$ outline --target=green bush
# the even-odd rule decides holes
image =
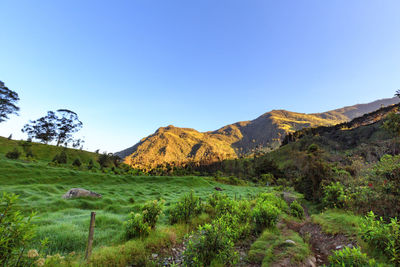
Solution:
[[[159,216],[163,213],[162,212],[164,205],[164,201],[152,200],[154,201],[150,201],[146,202],[142,208],[143,220],[143,222],[148,224],[152,229],[154,229],[158,220]]]
[[[61,154],[58,154],[54,157],[52,161],[59,164],[66,164],[67,162],[67,155],[65,150],[63,150],[59,153]]]
[[[148,223],[144,222],[144,220],[143,215],[136,213],[131,212],[128,221],[126,222],[125,229],[125,235],[127,239],[130,239],[138,237],[144,237],[148,236],[151,230],[151,226]]]
[[[341,208],[345,207],[347,200],[347,198],[345,194],[344,187],[340,182],[336,182],[328,185],[324,187],[323,191],[323,195],[322,202],[325,207],[334,208]]]
[[[252,217],[256,225],[256,230],[261,231],[266,227],[274,226],[277,222],[280,211],[278,208],[270,203],[266,202],[259,202],[254,208],[252,212]]]
[[[0,199],[0,266],[22,266],[29,265],[28,263],[29,259],[25,257],[24,251],[29,249],[32,244],[32,241],[35,236],[35,227],[32,221],[34,213],[27,217],[24,217],[15,207],[18,200],[18,196],[14,194],[3,193]]]
[[[5,156],[10,159],[17,159],[21,156],[21,152],[16,148],[14,148],[14,150],[7,152]]]
[[[287,211],[289,210],[288,206],[285,200],[284,200],[273,193],[263,193],[258,196],[257,202],[267,202],[273,205],[282,211],[286,212]]]
[[[351,267],[357,267],[376,266],[376,264],[375,260],[371,259],[368,258],[367,254],[360,252],[362,251],[358,248],[353,248],[345,247],[345,248],[341,250],[335,251],[333,253],[329,258],[330,266],[335,267],[344,267],[342,266]]]
[[[198,197],[191,191],[190,193],[185,195],[174,205],[169,209],[169,222],[172,224],[179,222],[183,222],[188,223],[191,219],[192,218],[198,215],[202,212],[203,208],[202,207],[200,198]]]
[[[237,215],[233,214],[225,214],[220,217],[215,219],[213,222],[215,222],[221,225],[225,225],[225,228],[229,228],[229,231],[227,231],[229,238],[234,242],[249,237],[252,231],[252,226],[250,222],[250,221],[241,222],[241,221]]]
[[[234,236],[233,230],[229,223],[223,219],[213,220],[212,224],[206,224],[203,226],[199,226],[197,232],[193,233],[187,244],[187,247],[184,253],[184,261],[187,266],[208,266],[212,263],[216,263],[228,265],[233,265],[237,263],[238,255],[234,248],[234,244],[231,238]]]
[[[302,219],[304,216],[304,210],[302,206],[295,200],[290,205],[290,211],[291,215],[297,218]]]
[[[383,251],[390,261],[397,265],[400,265],[400,222],[395,218],[391,219],[390,223],[385,223],[381,216],[378,220],[372,211],[366,217],[364,222],[360,226],[360,230],[361,238],[371,247]]]
[[[29,158],[34,158],[34,155],[32,149],[29,148],[26,152],[26,157]]]
[[[266,184],[270,185],[275,184],[275,178],[273,174],[269,173],[265,174],[261,174],[260,179],[259,177],[258,182],[265,185]]]
[[[377,219],[372,210],[366,217],[364,222],[360,226],[360,230],[361,238],[371,246],[380,250],[383,251],[385,250],[388,242],[390,234],[390,230],[387,224],[386,225],[382,218]]]
[[[91,170],[95,168],[95,164],[93,160],[94,159],[90,159],[89,163],[88,161],[88,167],[87,165],[88,170]]]
[[[80,167],[82,164],[82,163],[79,158],[77,158],[73,161],[72,165],[76,167]]]
[[[206,204],[206,209],[207,213],[209,213],[211,217],[216,218],[214,217],[219,217],[225,214],[235,214],[240,216],[238,217],[240,217],[244,216],[239,214],[243,212],[239,210],[239,202],[234,200],[230,198],[225,194],[217,193],[217,192],[208,196],[208,198]]]

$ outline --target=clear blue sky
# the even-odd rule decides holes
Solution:
[[[400,0],[337,0],[333,1],[309,0],[183,0],[71,1],[28,1],[1,0],[0,5],[0,79],[20,95],[21,114],[0,125],[0,135],[7,136],[12,132],[16,139],[25,136],[19,131],[27,121],[45,115],[46,111],[67,107],[78,113],[85,126],[79,135],[86,137],[86,149],[114,152],[129,147],[161,126],[170,125],[195,128],[201,131],[213,130],[233,122],[253,119],[272,109],[287,109],[292,111],[312,113],[393,96],[395,90],[400,88]]]

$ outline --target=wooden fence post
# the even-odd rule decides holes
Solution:
[[[89,260],[90,257],[92,252],[93,239],[94,235],[95,221],[96,212],[91,212],[91,217],[89,229],[88,243],[85,258],[85,260]]]

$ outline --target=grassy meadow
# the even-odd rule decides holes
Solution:
[[[175,202],[183,195],[193,190],[199,197],[204,198],[215,191],[214,187],[218,186],[223,189],[225,193],[233,198],[243,198],[262,191],[266,188],[243,186],[234,186],[218,183],[210,179],[202,177],[160,177],[119,175],[96,173],[65,168],[48,166],[47,162],[31,162],[20,160],[9,160],[0,155],[0,191],[3,191],[20,195],[19,208],[23,213],[37,212],[36,224],[38,225],[38,239],[49,238],[48,253],[84,252],[86,244],[91,210],[96,212],[96,225],[94,247],[108,246],[123,243],[124,223],[131,211],[138,211],[141,205],[148,200],[165,199],[165,212],[159,220],[160,225],[167,224],[168,207]],[[62,199],[62,195],[70,189],[77,187],[84,188],[102,194],[102,199],[81,198],[68,200]]]

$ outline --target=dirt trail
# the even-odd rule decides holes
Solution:
[[[311,220],[307,206],[302,205],[305,212],[305,219],[302,223],[298,223],[291,221],[287,221],[286,224],[288,228],[299,233],[305,241],[309,243],[312,251],[316,260],[316,266],[321,266],[329,264],[328,258],[332,253],[333,249],[334,250],[340,249],[346,246],[351,247],[356,246],[356,243],[348,237],[342,234],[335,234],[335,235],[324,233],[321,226],[317,224],[311,222]]]

